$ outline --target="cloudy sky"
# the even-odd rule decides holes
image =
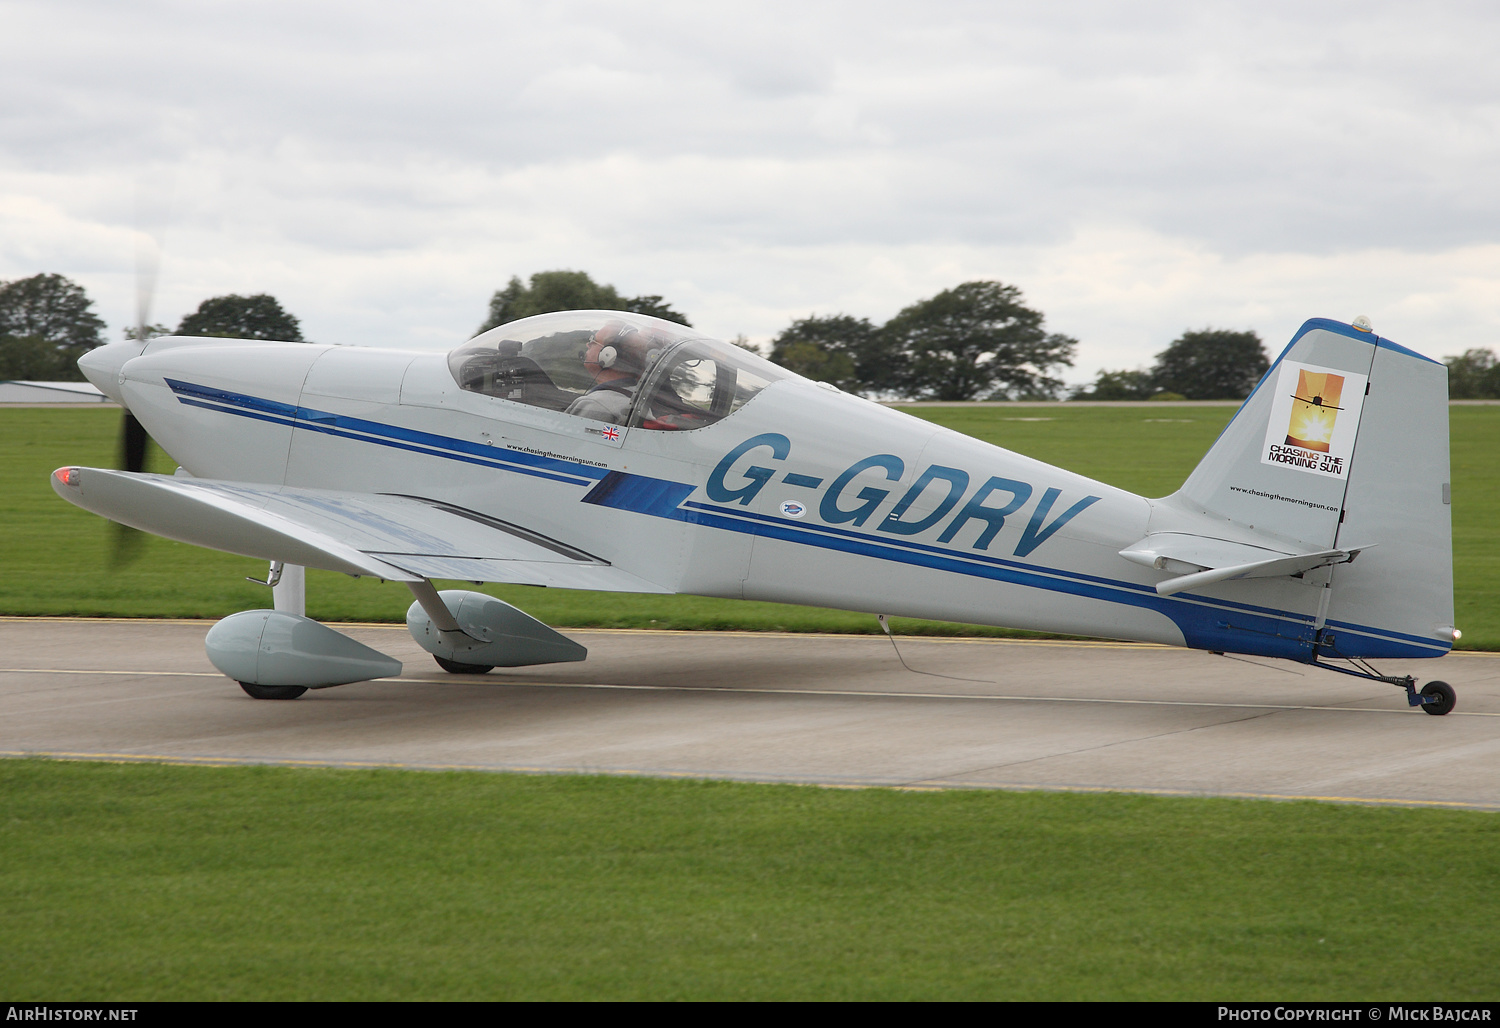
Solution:
[[[768,339],[794,317],[845,312],[883,321],[907,304],[968,279],[991,278],[1018,286],[1054,329],[1081,340],[1074,382],[1105,368],[1141,366],[1187,327],[1254,328],[1276,351],[1305,317],[1370,315],[1379,332],[1436,357],[1500,341],[1500,10],[1493,3],[1122,3],[650,2],[424,3],[0,0],[0,279],[56,271],[85,284],[115,338],[134,317],[134,262],[142,227],[165,238],[153,319],[172,324],[211,294],[273,292],[302,322],[309,339],[449,346],[467,337],[483,318],[489,294],[514,274],[573,267],[630,294],[660,293],[710,334]]]

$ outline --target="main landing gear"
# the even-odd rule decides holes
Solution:
[[[441,669],[452,674],[470,674],[479,675],[486,674],[493,670],[494,665],[472,664],[452,660],[434,654],[434,659]]]
[[[308,691],[308,687],[300,686],[274,686],[260,685],[243,681],[239,683],[244,692],[256,699],[279,700],[292,700],[298,698]]]
[[[298,586],[291,596],[276,595],[278,609],[243,611],[217,622],[206,635],[205,648],[210,661],[249,696],[261,700],[295,700],[310,690],[401,675],[402,663],[302,614],[301,569],[274,563],[266,583],[285,591],[289,580]],[[497,598],[476,592],[438,591],[427,580],[409,584],[416,600],[407,611],[407,626],[416,642],[431,653],[442,670],[459,675],[483,675],[496,668],[584,660],[587,649]]]

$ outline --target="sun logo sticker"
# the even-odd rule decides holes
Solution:
[[[1293,404],[1285,444],[1327,454],[1340,409],[1339,403],[1345,377],[1328,372],[1320,373],[1299,368],[1297,390],[1293,396]]]
[[[1279,365],[1261,461],[1334,478],[1346,478],[1351,457],[1368,376],[1345,371],[1284,361]]]

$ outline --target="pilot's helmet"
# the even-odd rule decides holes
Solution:
[[[596,360],[600,367],[639,375],[657,359],[669,340],[658,338],[652,331],[620,321],[611,321],[596,332],[593,339],[602,345]]]

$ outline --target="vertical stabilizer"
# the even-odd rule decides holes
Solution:
[[[1312,549],[1328,549],[1335,544],[1378,337],[1337,322],[1315,319],[1307,322],[1273,365],[1175,497],[1202,511]]]
[[[1335,566],[1319,606],[1317,651],[1324,656],[1437,656],[1451,648],[1453,624],[1446,366],[1368,332],[1328,319],[1306,321],[1180,490],[1162,503],[1279,540],[1301,550],[1362,549],[1355,561]]]

